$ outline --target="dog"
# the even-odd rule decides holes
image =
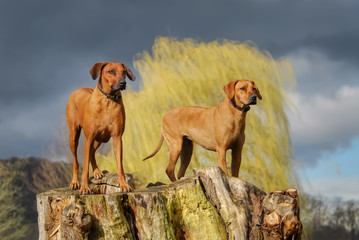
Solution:
[[[98,167],[95,158],[95,152],[101,144],[109,141],[112,136],[113,140],[113,145],[118,171],[118,178],[121,192],[127,192],[132,190],[130,186],[126,182],[123,168],[122,137],[125,127],[125,111],[122,99],[121,91],[126,89],[126,75],[130,80],[134,81],[135,77],[129,68],[122,63],[108,63],[103,62],[94,64],[90,71],[93,80],[98,79],[98,83],[95,89],[91,88],[81,88],[72,93],[68,101],[66,111],[66,118],[69,129],[69,143],[73,158],[73,176],[69,187],[74,190],[80,187],[78,179],[79,164],[77,158],[77,148],[81,130],[82,128],[86,138],[84,152],[84,163],[81,181],[80,194],[90,194],[88,182],[89,176],[89,163],[91,163],[94,177],[97,179],[103,177],[103,174]]]
[[[184,176],[186,170],[190,162],[193,151],[193,142],[197,143],[206,149],[217,152],[218,163],[220,168],[227,174],[226,159],[226,151],[232,148],[232,155],[231,172],[233,177],[238,177],[241,160],[241,154],[245,138],[245,124],[247,112],[250,110],[250,105],[255,105],[258,99],[263,99],[259,90],[254,81],[244,80],[236,80],[225,85],[223,89],[227,96],[225,100],[217,106],[211,108],[193,107],[180,107],[173,109],[164,115],[161,126],[161,136],[159,144],[152,154],[148,155],[143,161],[152,157],[160,150],[164,138],[169,148],[170,156],[169,163],[166,169],[166,174],[172,182],[177,181],[174,172],[176,163],[180,155],[181,163],[177,175],[178,180]]]

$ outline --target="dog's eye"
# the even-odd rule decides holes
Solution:
[[[244,90],[245,90],[245,87],[242,87],[239,89]]]
[[[255,88],[253,88],[254,93],[256,91],[258,90]]]
[[[116,72],[113,70],[109,70],[108,73],[113,74]]]

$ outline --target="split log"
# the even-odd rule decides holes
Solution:
[[[88,195],[80,195],[78,191],[73,191],[67,188],[57,189],[36,195],[39,217],[39,239],[182,239],[301,239],[301,233],[302,227],[299,215],[299,198],[296,189],[273,192],[267,194],[253,185],[242,180],[225,175],[221,169],[216,167],[194,169],[195,175],[167,185],[162,185],[157,182],[154,186],[128,193],[118,193],[117,175],[106,173],[104,179],[91,181],[90,188],[94,194]],[[131,177],[127,175],[128,183],[133,184]]]

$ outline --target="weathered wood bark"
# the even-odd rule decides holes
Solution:
[[[72,191],[66,188],[53,190],[37,195],[37,201],[39,217],[39,227],[40,239],[202,239],[301,239],[302,226],[299,217],[299,198],[295,189],[274,192],[267,194],[253,185],[237,178],[228,177],[217,167],[194,169],[195,175],[168,185],[156,186],[145,189],[123,194],[117,192],[116,174],[106,174],[104,178],[89,185],[94,194],[90,195],[79,195],[78,191]]]

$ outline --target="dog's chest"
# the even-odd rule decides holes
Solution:
[[[233,136],[237,136],[244,132],[245,125],[245,121],[246,120],[242,119],[239,121],[233,121],[232,129],[233,135]]]
[[[219,132],[220,139],[222,139],[221,141],[225,142],[228,146],[232,145],[234,143],[244,135],[245,126],[245,122],[244,121],[240,121],[236,120],[238,121],[232,121],[223,126]]]
[[[95,138],[99,141],[103,142],[107,142],[111,137],[119,134],[123,132],[125,121],[125,113],[122,104],[114,102],[108,102],[110,103],[92,105],[91,113],[92,117],[85,118],[92,120],[88,120],[86,125],[90,127],[91,129],[95,129],[94,134],[95,132]]]
[[[104,121],[108,120],[109,121],[122,117],[124,114],[124,108],[121,99],[118,101],[113,101],[106,98],[99,98],[101,99],[96,99],[96,104],[92,104],[89,106],[93,106],[92,109],[96,116]]]
[[[95,138],[97,141],[104,142],[108,142],[111,137],[116,136],[122,133],[123,133],[124,126],[123,124],[119,124],[119,122],[112,122],[104,121],[96,127],[97,130],[95,134]]]

